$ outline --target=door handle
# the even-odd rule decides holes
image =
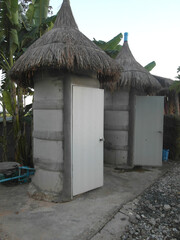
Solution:
[[[161,134],[162,134],[162,131],[156,131]]]
[[[104,143],[105,139],[104,138],[100,138],[99,140],[100,142],[103,141]]]

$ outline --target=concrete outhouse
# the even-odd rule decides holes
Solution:
[[[105,142],[104,149],[105,163],[118,167],[123,166],[146,165],[156,166],[161,164],[162,143],[163,99],[162,97],[155,97],[151,96],[156,90],[160,88],[160,85],[156,79],[144,68],[137,62],[130,51],[127,38],[129,34],[125,33],[124,43],[122,49],[117,57],[116,61],[123,69],[120,78],[114,91],[112,92],[106,89],[105,90]]]
[[[100,87],[100,83],[109,84],[117,73],[117,66],[106,54],[84,35],[79,30],[72,13],[69,0],[64,0],[54,25],[53,29],[45,34],[29,47],[27,51],[17,60],[10,73],[11,79],[22,86],[26,87],[29,86],[34,88],[33,119],[33,156],[36,172],[28,192],[35,198],[56,201],[70,200],[74,196],[101,186],[103,185],[103,144],[104,134],[103,130],[104,126],[104,92]]]

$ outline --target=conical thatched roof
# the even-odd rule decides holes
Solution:
[[[123,46],[121,50],[116,59],[117,63],[123,68],[122,74],[121,72],[121,77],[118,83],[118,86],[121,87],[121,86],[126,87],[138,89],[146,91],[151,91],[157,89],[161,87],[158,81],[142,66],[137,62],[131,52],[129,47],[127,38],[128,34],[126,32],[125,34],[125,38]]]
[[[10,72],[11,79],[22,86],[27,86],[34,87],[33,77],[34,73],[41,69],[56,69],[64,71],[68,71],[74,73],[87,72],[96,73],[98,78],[102,83],[108,80],[112,81],[113,77],[119,74],[118,68],[114,61],[102,50],[98,47],[84,35],[78,30],[78,27],[74,19],[70,5],[69,0],[64,0],[62,4],[61,8],[57,16],[56,21],[52,30],[46,33],[29,47],[25,53],[16,61]]]

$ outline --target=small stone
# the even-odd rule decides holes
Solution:
[[[166,237],[167,235],[167,230],[163,230],[162,232]]]
[[[150,205],[149,204],[148,208],[153,211],[155,211],[156,208],[154,206]]]
[[[140,220],[141,219],[140,215],[137,214],[136,217],[136,219]]]
[[[175,232],[177,232],[179,231],[175,228],[171,229]]]
[[[164,206],[164,210],[167,211],[171,209],[171,206],[169,204],[165,204]]]
[[[150,224],[154,226],[156,223],[155,219],[151,218],[149,221]]]

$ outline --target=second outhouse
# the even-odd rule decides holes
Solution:
[[[160,88],[160,84],[150,73],[137,62],[131,52],[128,43],[128,34],[125,32],[124,44],[119,54],[116,59],[116,61],[123,70],[114,91],[105,90],[105,148],[104,146],[105,163],[118,167],[122,167],[138,165],[155,166],[160,166],[162,161],[161,157],[162,153],[163,115],[163,97],[152,96],[155,94],[156,90]]]

